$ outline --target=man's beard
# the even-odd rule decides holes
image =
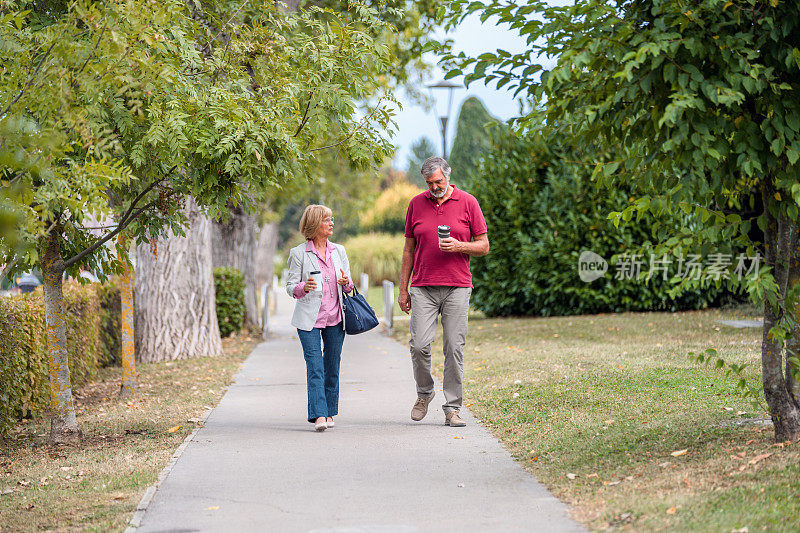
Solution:
[[[433,196],[438,199],[442,198],[446,195],[449,185],[442,190],[441,189],[438,193],[435,191],[431,191],[432,196]]]

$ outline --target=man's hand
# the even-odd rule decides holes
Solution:
[[[407,314],[409,314],[411,307],[411,302],[409,292],[401,290],[399,296],[399,301],[398,301],[400,309]]]
[[[455,238],[449,237],[450,238],[440,239],[439,242],[439,250],[446,252],[461,252],[461,241],[456,240]]]

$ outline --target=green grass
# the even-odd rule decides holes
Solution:
[[[121,370],[117,367],[103,368],[98,379],[76,392],[76,413],[84,438],[79,446],[50,446],[45,442],[49,426],[44,420],[22,421],[10,438],[0,442],[0,531],[124,531],[144,491],[157,480],[158,474],[209,406],[215,406],[243,360],[261,338],[242,336],[223,340],[226,355],[152,364],[137,364],[139,387],[133,398],[121,401],[117,399]]]
[[[724,425],[736,420],[764,415],[739,395],[732,377],[689,361],[686,353],[714,347],[729,362],[752,362],[747,379],[758,381],[761,330],[728,328],[715,322],[722,318],[734,318],[734,311],[711,311],[676,313],[629,313],[571,317],[490,319],[471,316],[465,359],[465,404],[504,443],[516,459],[574,509],[574,516],[595,531],[612,527],[632,531],[729,531],[746,527],[751,531],[800,531],[800,518],[795,505],[800,498],[799,445],[774,446],[771,428],[749,425],[736,426]],[[441,337],[436,339],[434,367],[442,372]],[[409,330],[396,328],[397,339],[406,342]],[[687,450],[683,455],[672,456],[672,452]]]
[[[369,304],[374,310],[379,319],[383,319],[383,289],[381,285],[377,287],[370,287],[368,292],[365,296]],[[394,291],[394,300],[393,313],[394,317],[407,316],[400,309],[398,304],[399,292],[399,287],[395,284]]]

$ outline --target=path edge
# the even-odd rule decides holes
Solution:
[[[181,444],[172,455],[166,466],[160,471],[157,481],[146,489],[135,510],[132,517],[128,523],[125,533],[135,533],[140,525],[148,507],[160,486],[169,474],[178,460],[195,436],[205,425],[206,420],[217,407],[207,410],[208,411],[199,419],[194,430],[185,438]]]

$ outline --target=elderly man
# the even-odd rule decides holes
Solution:
[[[470,256],[486,255],[489,251],[486,223],[477,200],[471,195],[450,184],[450,166],[442,157],[430,157],[422,164],[421,173],[430,190],[413,197],[408,206],[405,225],[405,244],[402,261],[399,300],[400,308],[407,313],[412,310],[410,348],[418,397],[412,409],[411,418],[416,421],[422,420],[435,393],[431,371],[431,343],[434,338],[439,315],[442,322],[444,341],[444,402],[445,425],[461,427],[466,425],[459,415],[462,402],[463,351],[466,338],[469,300],[472,289],[472,279],[470,269]],[[450,238],[439,238],[438,226],[450,226]]]

